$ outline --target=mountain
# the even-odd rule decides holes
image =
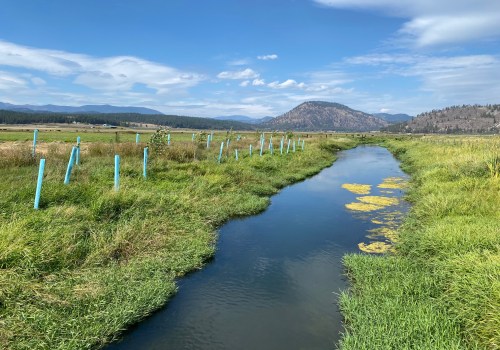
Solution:
[[[229,120],[242,122],[250,124],[260,124],[268,121],[272,119],[273,119],[273,117],[265,116],[267,117],[259,118],[252,118],[247,116],[239,115],[231,115],[229,116],[222,116],[216,117],[213,119],[220,120]]]
[[[383,127],[387,126],[389,123],[382,119],[360,111],[354,110],[344,105],[336,103],[317,101],[310,101],[303,103],[282,115],[277,117],[270,121],[262,124],[266,128],[276,130],[320,131],[370,131],[379,130]]]
[[[132,107],[128,106],[126,107],[107,105],[85,105],[76,107],[72,106],[46,105],[17,105],[0,102],[0,109],[24,112],[42,112],[65,113],[134,113],[151,115],[152,114],[163,114],[160,112],[152,109],[141,107]]]
[[[407,122],[387,127],[387,131],[422,133],[496,133],[500,132],[500,105],[488,105],[484,106],[478,105],[464,105],[462,106],[455,106],[449,107],[439,110],[434,110],[420,114],[418,116]]]
[[[407,114],[401,114],[403,113],[398,114],[380,113],[373,113],[372,115],[382,119],[390,123],[399,123],[408,121],[412,119],[413,117]]]

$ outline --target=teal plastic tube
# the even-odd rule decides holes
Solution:
[[[136,133],[136,144],[138,144],[140,140],[140,134],[138,133]]]
[[[144,150],[143,167],[143,176],[146,180],[147,176],[147,172],[148,154],[148,147],[145,147]]]
[[[251,158],[252,154],[252,146],[250,143],[249,150],[249,155]]]
[[[43,179],[44,170],[45,164],[45,159],[41,159],[40,162],[38,176],[36,189],[34,205],[34,209],[39,209],[40,198]]]
[[[114,187],[115,191],[118,191],[120,186],[120,157],[119,155],[115,155],[115,161],[114,182]]]
[[[290,141],[291,143],[290,139],[288,139],[287,151],[286,152],[288,155],[290,147]]]
[[[167,136],[167,145],[170,145],[171,136],[169,133]]]
[[[64,185],[65,183],[66,185],[70,183],[70,178],[72,169],[75,162],[76,155],[78,147],[74,146],[73,145],[72,150],[68,164],[64,181]]]
[[[238,151],[239,150],[235,149],[235,158],[238,162]]]
[[[39,132],[37,128],[36,130],[35,128],[33,138],[33,143],[32,156],[35,157],[36,153],[36,148],[38,133]]]
[[[224,145],[224,142],[222,142],[220,148],[220,150],[218,158],[218,163],[221,163],[222,154]]]

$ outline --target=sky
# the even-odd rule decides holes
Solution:
[[[365,112],[407,113],[411,115],[452,105],[500,103],[500,0],[158,0],[3,0],[0,15],[0,102],[19,104],[53,104],[77,106],[87,104],[105,104],[148,107],[170,114],[205,117],[244,115],[252,117],[277,116],[306,101],[315,100],[337,102]]]

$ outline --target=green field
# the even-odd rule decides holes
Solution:
[[[174,279],[202,266],[214,253],[217,227],[232,217],[259,213],[269,204],[269,197],[284,186],[316,173],[334,161],[336,150],[351,148],[361,143],[378,143],[388,148],[402,161],[402,167],[412,176],[407,196],[413,207],[400,230],[395,253],[390,255],[353,254],[343,259],[353,287],[339,298],[347,329],[340,345],[341,349],[499,349],[500,341],[500,139],[496,137],[394,136],[382,135],[378,137],[307,135],[305,150],[280,156],[277,150],[272,157],[267,149],[262,158],[254,147],[254,156],[249,158],[248,145],[257,145],[259,133],[244,133],[238,142],[235,134],[217,133],[209,151],[201,134],[193,144],[190,132],[172,134],[172,145],[162,153],[151,151],[148,180],[142,179],[142,151],[148,138],[143,134],[139,145],[135,144],[135,131],[120,131],[118,142],[114,133],[78,132],[82,139],[81,165],[74,168],[70,185],[63,184],[69,153],[78,133],[68,131],[40,131],[39,155],[34,160],[31,155],[32,132],[0,131],[0,265],[0,349],[80,349],[98,347],[115,338],[125,328],[163,305],[176,291]],[[42,155],[47,160],[40,210],[32,210],[39,159]],[[113,191],[113,157],[120,153],[122,161],[120,191]],[[222,165],[217,163],[220,142],[231,136],[231,149],[223,153]],[[239,162],[233,158],[236,147],[239,151]]]
[[[137,145],[133,142],[88,142],[102,135],[82,134],[81,166],[76,166],[69,185],[62,184],[72,143],[53,143],[44,147],[43,153],[46,163],[40,210],[32,210],[39,162],[31,157],[29,144],[0,143],[0,164],[2,179],[0,183],[0,320],[0,349],[79,349],[97,347],[113,339],[122,330],[164,304],[176,290],[174,279],[200,267],[214,254],[217,227],[231,217],[258,213],[268,206],[270,196],[286,185],[312,175],[333,162],[335,150],[354,146],[357,142],[348,138],[327,139],[306,138],[305,150],[285,155],[270,155],[267,148],[263,157],[259,157],[255,148],[253,158],[248,155],[248,144],[257,145],[258,134],[247,134],[238,142],[234,134],[229,153],[224,152],[222,165],[216,162],[222,134],[217,135],[210,150],[206,151],[204,139],[198,142],[182,141],[172,134],[172,145],[161,155],[152,150],[147,181],[142,178],[142,151],[145,144]],[[113,191],[113,154],[120,154],[122,159],[120,191]],[[49,141],[54,133],[39,132],[39,140]],[[233,158],[236,146],[240,151],[238,162]],[[67,136],[72,140],[77,139],[74,133]]]
[[[412,176],[407,199],[414,204],[400,231],[400,240],[394,255],[374,256],[357,254],[345,256],[344,260],[352,285],[351,291],[341,296],[341,308],[346,320],[347,331],[341,342],[341,349],[500,349],[500,139],[496,137],[456,137],[428,136],[412,140],[389,140],[384,143],[402,162],[402,167]]]

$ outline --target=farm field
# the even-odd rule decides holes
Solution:
[[[206,149],[206,135],[197,133],[193,143],[191,132],[173,133],[171,146],[154,151],[151,146],[147,180],[142,177],[143,150],[149,138],[143,132],[139,144],[135,144],[135,132],[105,133],[85,133],[68,130],[62,132],[40,132],[36,158],[31,156],[32,132],[0,131],[0,265],[0,347],[8,349],[49,348],[72,349],[100,347],[117,337],[123,330],[163,305],[176,291],[176,279],[200,267],[215,254],[216,228],[230,218],[258,213],[267,207],[270,196],[285,186],[314,174],[334,161],[335,151],[354,147],[363,143],[376,143],[386,147],[402,162],[403,169],[412,176],[406,196],[413,206],[399,232],[394,252],[386,255],[362,254],[346,255],[344,262],[352,287],[340,296],[340,306],[345,319],[346,330],[340,344],[340,349],[497,349],[500,342],[500,233],[500,139],[496,136],[359,136],[307,134],[304,148],[280,156],[278,133],[273,156],[266,147],[261,158],[258,154],[259,133],[215,133],[210,148]],[[74,167],[69,186],[63,183],[69,156],[78,134],[81,138],[81,164]],[[32,210],[39,160],[42,156],[47,160],[39,211]],[[116,153],[121,155],[120,187],[118,191],[113,190],[113,158]],[[231,149],[223,151],[221,165],[217,161],[220,144],[231,137]],[[253,156],[249,156],[249,144],[254,145]],[[240,159],[235,159],[236,148]]]
[[[50,142],[50,135],[40,131],[39,136],[41,152],[46,160],[45,173],[39,210],[33,210],[39,155],[33,160],[28,140],[18,145],[12,141],[0,143],[0,164],[2,179],[0,187],[0,300],[1,304],[0,347],[7,349],[50,348],[79,349],[100,346],[111,340],[123,329],[164,304],[176,291],[175,279],[194,269],[198,269],[214,254],[215,228],[231,217],[259,213],[270,203],[268,197],[284,186],[310,176],[333,162],[335,150],[353,147],[358,142],[352,138],[306,138],[304,149],[281,156],[277,145],[272,156],[266,147],[262,157],[258,156],[257,140],[261,136],[255,133],[243,135],[239,142],[233,134],[229,153],[224,152],[221,165],[217,163],[220,142],[226,139],[227,135],[215,134],[211,148],[206,150],[206,140],[182,141],[172,134],[172,145],[157,154],[151,149],[147,180],[142,177],[143,148],[147,143],[135,144],[135,133],[132,141],[108,142],[93,141],[102,135],[81,134],[81,152],[80,165],[74,167],[69,186],[63,183],[72,143]],[[120,191],[113,191],[113,157],[121,154]],[[247,152],[251,142],[255,146],[252,158]],[[239,160],[234,159],[235,147],[240,149]],[[74,141],[78,133],[68,133]],[[2,131],[0,139],[6,139]]]

